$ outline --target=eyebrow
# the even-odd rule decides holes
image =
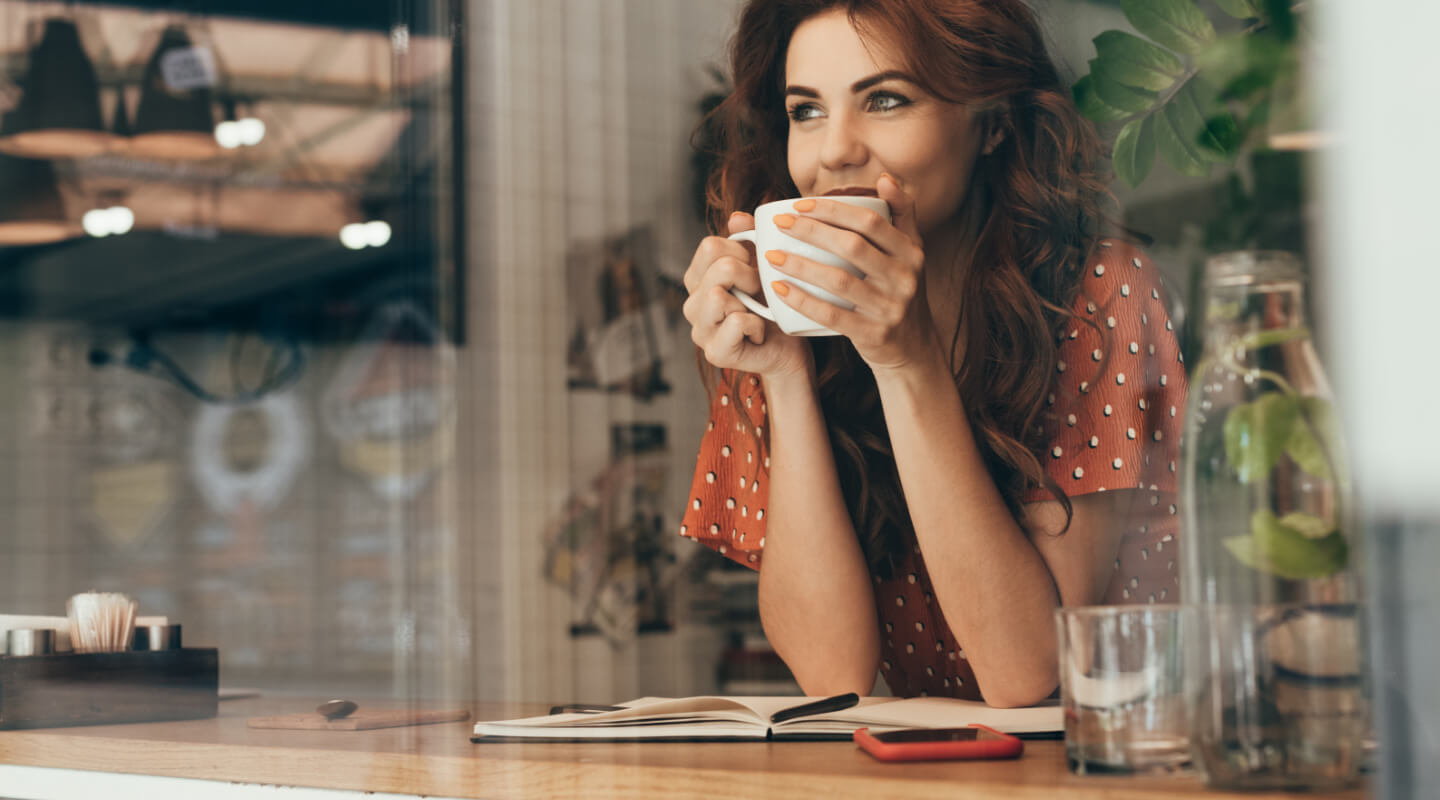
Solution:
[[[898,70],[889,70],[861,79],[850,86],[851,93],[859,93],[875,85],[888,80],[897,79],[912,83],[917,83],[914,79],[906,73]],[[819,98],[819,92],[813,88],[795,85],[786,86],[786,96],[793,94],[813,98]]]

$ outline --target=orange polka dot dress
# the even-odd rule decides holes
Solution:
[[[1104,240],[1088,265],[1073,318],[1061,333],[1058,369],[1043,419],[1047,444],[1042,460],[1049,476],[1072,498],[1095,492],[1138,490],[1140,512],[1129,518],[1103,602],[1116,604],[1178,601],[1178,517],[1175,501],[1179,437],[1186,390],[1185,369],[1155,266],[1140,252],[1120,241]],[[757,378],[743,374],[737,390],[728,375],[716,395],[699,454],[689,500],[679,532],[757,570],[762,568],[769,464],[758,443],[766,422],[764,396]],[[900,536],[904,551],[890,580],[874,579],[874,596],[881,627],[881,674],[897,696],[941,695],[980,699],[962,644],[956,641],[940,609],[913,530]],[[1025,503],[1054,499],[1043,487],[1027,493]]]

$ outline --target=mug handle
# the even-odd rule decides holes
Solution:
[[[767,320],[774,322],[775,318],[771,310],[762,304],[753,297],[735,287],[731,287],[729,291],[746,306],[749,310]],[[737,241],[747,241],[755,245],[755,229],[747,231],[738,232],[729,236],[729,239]]]

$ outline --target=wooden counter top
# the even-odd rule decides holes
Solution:
[[[1207,792],[1193,775],[1148,778],[1071,776],[1065,765],[1062,741],[1029,741],[1020,760],[891,764],[877,762],[848,742],[664,743],[470,743],[470,722],[352,732],[247,729],[246,718],[313,710],[315,701],[266,698],[222,702],[220,716],[211,720],[0,732],[0,763],[284,786],[299,786],[463,798],[751,798],[945,798],[951,800],[992,797],[1163,800],[1170,798],[1241,798],[1255,800],[1292,796],[1280,794],[1231,794]],[[545,713],[543,706],[490,704],[470,707],[477,720]],[[1358,800],[1363,790],[1325,796]]]

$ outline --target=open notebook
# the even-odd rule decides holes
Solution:
[[[856,729],[866,727],[879,731],[903,728],[946,728],[982,724],[1001,731],[1019,734],[1046,734],[1063,730],[1061,710],[1056,704],[1016,709],[997,709],[980,702],[938,697],[899,698],[867,697],[846,701],[836,698],[698,696],[683,698],[642,698],[624,703],[610,711],[553,715],[476,723],[472,741],[481,742],[499,739],[624,740],[849,739]],[[807,713],[804,707],[812,705],[821,710]]]

